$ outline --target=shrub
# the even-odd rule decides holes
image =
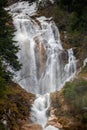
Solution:
[[[82,79],[79,79],[73,82],[70,82],[66,83],[65,88],[64,86],[63,92],[64,98],[70,106],[71,107],[71,111],[73,111],[73,113],[77,113],[78,111],[78,113],[82,111],[83,108],[87,106],[87,81]]]

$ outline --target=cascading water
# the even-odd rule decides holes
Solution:
[[[38,95],[37,98],[34,103],[32,109],[32,119],[35,123],[39,124],[44,128],[47,122],[47,117],[46,113],[50,105],[50,98],[49,94],[45,94],[44,96]]]
[[[31,118],[33,122],[40,124],[43,128],[45,130],[56,130],[58,129],[52,126],[49,126],[45,128],[47,121],[48,118],[46,113],[50,105],[50,92],[53,92],[57,90],[60,90],[66,81],[70,80],[75,75],[76,69],[76,59],[73,54],[73,50],[71,48],[67,51],[64,50],[61,43],[60,39],[60,35],[58,29],[55,24],[55,23],[52,19],[52,18],[39,17],[39,18],[34,16],[37,9],[36,8],[36,3],[33,3],[29,5],[28,2],[19,2],[9,7],[9,9],[13,17],[13,21],[16,29],[18,31],[16,31],[14,39],[17,41],[20,48],[20,50],[18,54],[19,60],[22,64],[22,69],[18,72],[16,73],[16,77],[14,78],[16,81],[18,83],[25,89],[30,92],[34,93],[38,96],[37,97],[32,107],[32,116]]]

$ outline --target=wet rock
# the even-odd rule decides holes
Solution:
[[[8,0],[8,5],[14,4],[15,3],[19,1],[20,0]]]
[[[46,126],[51,125],[58,128],[62,128],[62,125],[57,121],[57,117],[54,115],[52,115],[49,120],[47,124],[48,125]]]
[[[22,126],[21,130],[42,130],[42,127],[38,124],[26,124]]]
[[[53,120],[47,123],[49,124],[46,125],[51,125],[58,128],[62,128],[62,125],[60,123],[56,122],[54,121],[56,120]]]
[[[35,50],[36,56],[35,54],[36,58],[37,69],[38,71],[37,70],[38,74],[38,79],[39,79],[44,71],[46,63],[46,50],[44,44],[46,41],[42,41],[44,40],[40,41],[40,37],[42,36],[38,37],[37,37],[34,39],[36,43]]]

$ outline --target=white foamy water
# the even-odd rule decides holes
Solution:
[[[36,12],[37,8],[36,7],[36,3],[33,3],[29,5],[28,2],[18,2],[8,8],[13,17],[14,27],[15,25],[16,30],[14,40],[16,40],[17,41],[20,48],[20,50],[18,54],[17,53],[20,63],[22,63],[22,67],[20,71],[16,73],[16,77],[14,77],[14,80],[29,92],[36,94],[37,96],[36,100],[35,100],[31,110],[32,110],[32,116],[31,118],[34,123],[40,124],[43,128],[45,130],[59,130],[53,126],[49,126],[45,128],[48,118],[47,111],[50,105],[50,92],[53,92],[62,88],[65,83],[65,82],[70,80],[75,76],[76,70],[76,59],[73,53],[73,52],[72,48],[66,51],[64,50],[61,43],[59,31],[55,23],[52,19],[53,18],[47,18],[43,16],[41,17],[37,17],[33,16]]]
[[[44,128],[47,122],[48,117],[47,117],[46,113],[48,109],[50,106],[50,95],[49,94],[43,95],[45,96],[38,95],[33,105],[32,110],[32,119],[35,123],[39,124]]]
[[[52,19],[52,18],[41,17],[37,18],[32,18],[31,15],[34,15],[36,12],[36,4],[34,3],[30,5],[29,6],[28,2],[19,2],[9,7],[10,11],[13,16],[14,24],[17,31],[16,31],[15,35],[14,40],[18,41],[18,44],[21,50],[20,50],[18,54],[19,60],[22,64],[23,65],[21,70],[18,72],[17,73],[15,79],[20,85],[28,91],[36,94],[44,94],[50,92],[57,91],[55,90],[60,90],[64,83],[71,78],[76,71],[76,60],[73,54],[73,50],[71,49],[68,50],[68,53],[65,51],[64,50],[61,43],[60,36],[58,29],[55,24],[55,23]],[[44,47],[46,57],[43,69],[41,73],[40,67],[41,69],[40,62],[44,62],[41,57],[41,53],[43,53],[43,50],[39,49],[43,46],[43,49]],[[63,58],[65,57],[65,58],[68,56],[66,64]],[[36,51],[37,47],[36,49],[37,45],[39,50]],[[39,57],[41,58],[38,58],[38,52],[39,51]]]
[[[59,129],[54,127],[54,126],[49,125],[48,127],[43,130],[59,130]]]

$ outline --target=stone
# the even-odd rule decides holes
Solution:
[[[58,128],[62,128],[62,125],[57,121],[57,117],[53,115],[52,115],[47,124],[47,125],[51,125]]]
[[[47,59],[46,54],[46,50],[44,44],[45,46],[46,41],[42,40],[41,39],[40,41],[41,37],[40,35],[39,38],[37,37],[34,39],[36,44],[35,47],[35,53],[36,59],[37,69],[38,71],[37,72],[38,80],[40,78],[45,69],[46,59]]]
[[[39,124],[35,124],[31,123],[33,124],[24,124],[21,128],[21,130],[42,130],[42,128]]]

